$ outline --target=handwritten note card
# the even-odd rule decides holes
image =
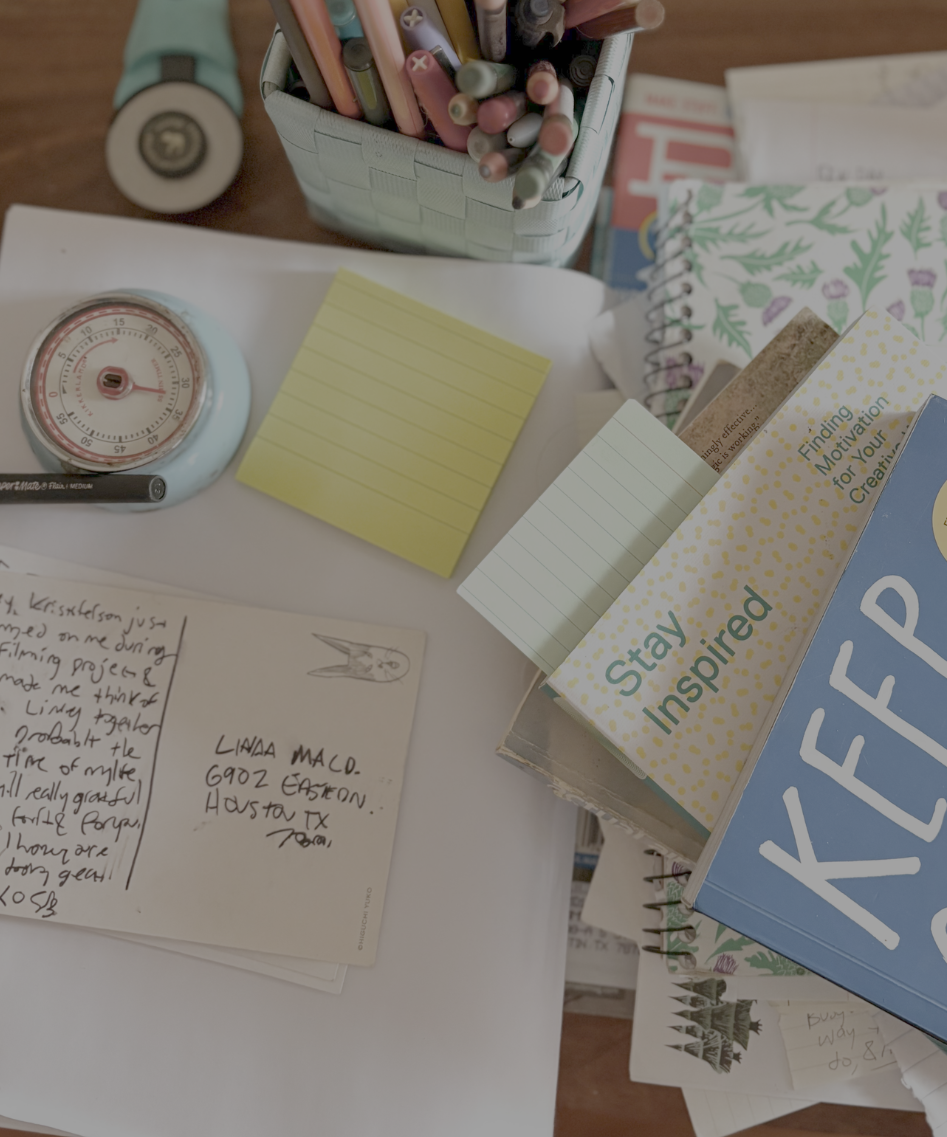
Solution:
[[[854,1080],[897,1065],[894,1053],[886,1044],[867,1004],[856,1003],[787,1003],[780,1006],[779,1026],[786,1048],[794,1089],[803,1092],[823,1083]]]
[[[239,480],[443,576],[450,576],[551,366],[550,361],[345,270],[340,270],[237,474]]]
[[[718,475],[638,403],[629,399],[465,581],[457,591],[547,675],[556,669],[716,482]]]
[[[423,650],[422,633],[4,572],[0,578],[0,914],[304,958],[368,965],[374,958]]]

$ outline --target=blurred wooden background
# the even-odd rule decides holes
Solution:
[[[134,217],[157,217],[127,202],[109,181],[104,160],[104,140],[136,0],[0,0],[0,215],[13,202]],[[639,36],[632,51],[633,70],[720,84],[728,67],[868,55],[947,49],[947,3],[940,0],[671,0],[664,0],[668,18],[659,33]],[[627,1075],[631,1023],[568,1013],[564,1016],[555,1137],[694,1137],[682,1096],[678,1089],[632,1084]],[[337,244],[355,244],[316,225],[306,215],[303,200],[257,93],[258,73],[274,22],[267,0],[230,0],[232,30],[246,102],[243,123],[246,144],[243,164],[234,185],[216,202],[176,221],[254,235]],[[814,1137],[821,1133],[863,1137],[923,1137],[931,1132],[921,1114],[818,1105],[745,1132],[748,1137]],[[20,1137],[11,1130],[0,1128],[0,1137]]]

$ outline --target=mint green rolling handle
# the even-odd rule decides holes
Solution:
[[[218,197],[230,184],[241,162],[243,141],[239,120],[244,105],[236,70],[236,58],[229,33],[227,0],[140,0],[125,48],[123,74],[114,96],[115,116],[106,139],[106,159],[111,177],[126,197],[145,208],[164,213],[181,213],[197,209]]]

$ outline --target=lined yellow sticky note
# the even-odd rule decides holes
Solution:
[[[443,576],[449,578],[551,366],[550,361],[343,269],[334,281],[270,409],[236,474],[240,481]]]

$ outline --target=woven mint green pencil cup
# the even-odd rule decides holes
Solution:
[[[260,86],[265,108],[278,133],[314,220],[324,227],[394,251],[562,266],[574,259],[593,217],[619,115],[632,35],[627,33],[605,39],[583,114],[579,134],[565,174],[552,182],[542,201],[532,209],[513,211],[510,179],[492,184],[481,179],[475,161],[463,154],[346,117],[298,100],[285,92],[291,56],[282,33],[276,29],[263,65]]]

